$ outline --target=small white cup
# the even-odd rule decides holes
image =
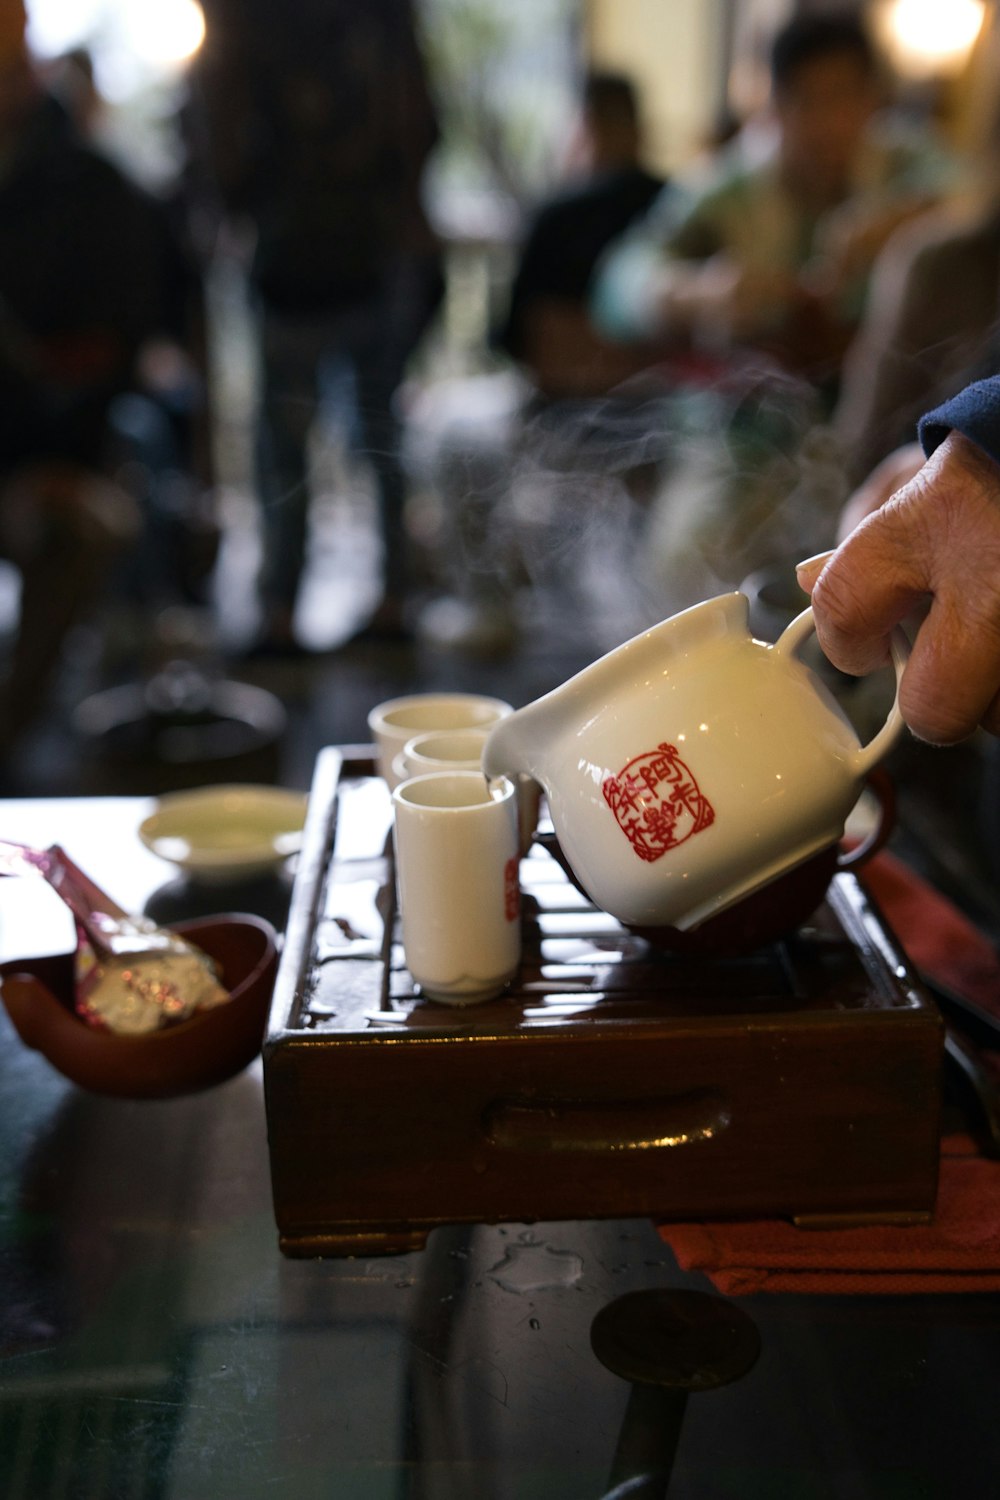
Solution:
[[[463,1005],[497,997],[517,973],[521,950],[518,826],[515,786],[507,777],[488,784],[481,772],[436,772],[405,781],[393,790],[395,856],[405,958],[410,973],[427,998],[452,1005]]]
[[[438,771],[461,770],[481,771],[482,752],[490,730],[483,728],[451,731],[434,731],[418,735],[409,741],[394,762],[393,769],[398,781]],[[511,778],[516,782],[520,851],[525,856],[531,846],[539,815],[541,788],[530,776],[518,775]]]
[[[443,771],[481,771],[482,750],[489,730],[484,728],[422,732],[406,742],[398,760],[407,778]]]
[[[443,693],[439,694],[416,694],[389,700],[376,706],[368,715],[368,726],[375,745],[377,770],[392,789],[399,782],[393,762],[411,739],[422,732],[489,728],[513,711],[512,705],[498,698],[468,693]]]

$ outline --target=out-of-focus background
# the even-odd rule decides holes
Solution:
[[[0,628],[7,667],[0,768],[4,795],[158,790],[219,780],[271,780],[306,787],[319,746],[365,741],[368,708],[397,692],[468,687],[524,703],[656,619],[723,589],[745,586],[755,629],[770,639],[799,606],[791,564],[833,542],[852,488],[911,436],[918,412],[987,367],[1000,277],[996,157],[1000,30],[989,0],[873,0],[863,7],[751,0],[417,0],[0,0]],[[977,741],[931,760],[915,745],[896,757],[907,827],[977,916],[993,909],[993,748]],[[932,247],[959,238],[979,269],[923,295],[938,317],[931,331],[911,326],[904,293]],[[835,684],[864,733],[883,711],[884,685]],[[782,61],[771,49],[790,21],[802,32]],[[872,52],[862,57],[848,32],[859,25]]]

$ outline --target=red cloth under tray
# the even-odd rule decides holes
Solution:
[[[925,1225],[806,1229],[780,1220],[661,1224],[658,1229],[684,1270],[701,1270],[727,1296],[763,1291],[852,1294],[863,1293],[945,1293],[1000,1290],[1000,1161],[984,1158],[968,1135],[954,1134],[943,1138],[938,1200],[932,1221]],[[894,857],[883,852],[865,868],[862,880],[917,969],[1000,1018],[1000,954],[955,906]],[[987,1059],[1000,1067],[1000,1051]]]

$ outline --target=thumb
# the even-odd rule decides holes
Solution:
[[[798,563],[795,568],[797,580],[804,593],[811,595],[813,587],[826,564],[833,555],[833,549],[828,549]]]

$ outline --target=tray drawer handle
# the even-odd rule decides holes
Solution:
[[[641,1100],[572,1101],[555,1099],[529,1101],[514,1099],[494,1101],[485,1111],[484,1124],[487,1141],[496,1148],[517,1151],[607,1153],[674,1149],[717,1137],[730,1123],[730,1110],[724,1097],[715,1090],[701,1089],[679,1094]]]

